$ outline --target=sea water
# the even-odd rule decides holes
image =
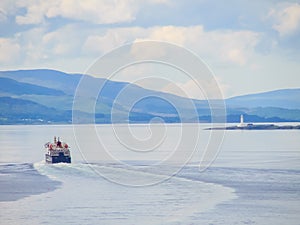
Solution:
[[[300,131],[296,130],[241,131],[237,130],[227,131],[217,137],[222,137],[222,143],[208,168],[200,171],[199,166],[211,133],[203,129],[210,124],[201,125],[200,137],[196,146],[189,141],[179,145],[183,125],[156,125],[156,130],[150,129],[148,125],[130,125],[130,133],[125,125],[107,125],[97,125],[95,128],[101,140],[100,146],[92,140],[77,138],[72,125],[26,126],[0,126],[0,224],[300,224]],[[59,136],[71,146],[72,164],[45,164],[43,144],[52,140],[54,135]],[[131,142],[127,146],[125,142],[135,136],[136,140],[144,141],[156,131],[164,130],[162,138],[155,139],[158,144],[155,148],[146,148],[139,152],[127,148],[136,144]],[[191,154],[188,161],[169,160],[174,153],[174,149]],[[111,157],[109,160],[96,150],[100,148],[106,150]],[[194,132],[193,125],[186,125],[184,132]],[[88,143],[77,143],[84,140]],[[89,133],[84,134],[89,138]],[[119,138],[116,142],[116,134]]]

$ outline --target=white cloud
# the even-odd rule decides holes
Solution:
[[[194,51],[205,59],[207,58],[211,60],[228,63],[233,63],[233,64],[242,66],[247,64],[247,63],[254,53],[254,49],[259,40],[260,36],[259,33],[254,32],[245,30],[246,31],[223,30],[221,31],[204,31],[203,27],[195,27],[185,31],[186,32],[191,32],[187,36],[187,47]]]
[[[169,26],[163,26],[161,27],[155,27],[150,30],[150,34],[148,38],[150,39],[162,41],[165,41],[178,44],[179,45],[184,45],[186,40],[186,38],[188,35],[187,31],[191,30],[191,29],[183,27]]]
[[[137,37],[145,36],[145,29],[143,28],[135,27],[131,27],[129,28],[121,28],[109,29],[104,33],[100,35],[98,34],[93,34],[88,36],[83,45],[83,49],[85,53],[90,54],[88,53],[97,54],[101,54],[106,53],[112,50],[117,47],[129,42],[133,42]]]
[[[35,63],[36,62],[40,62],[45,59],[48,58],[47,51],[47,50],[44,46],[41,40],[46,31],[44,28],[34,28],[27,31],[23,32],[17,34],[17,38],[19,43],[22,47],[21,52],[22,59],[23,59],[25,64]]]
[[[70,19],[86,21],[91,22],[97,24],[106,24],[122,22],[129,22],[135,19],[136,9],[135,4],[131,4],[132,0],[123,1],[119,0],[113,1],[107,0],[103,1],[89,0],[85,1],[53,0],[49,1],[39,0],[28,0],[26,1],[18,1],[18,7],[25,8],[27,11],[25,15],[21,16],[16,16],[16,22],[19,24],[38,24],[43,22],[47,18],[61,17]]]
[[[194,52],[207,62],[211,63],[242,66],[253,64],[252,58],[255,54],[255,47],[260,38],[260,34],[250,31],[236,31],[232,30],[214,31],[205,31],[203,26],[192,26],[188,27],[176,26],[157,26],[145,28],[139,27],[109,28],[83,27],[79,24],[70,24],[49,32],[46,25],[40,26],[16,34],[13,40],[3,42],[5,46],[5,52],[9,52],[8,55],[19,52],[20,58],[19,66],[26,65],[42,65],[46,62],[50,64],[52,61],[53,67],[57,66],[53,62],[62,61],[60,62],[76,60],[80,63],[81,58],[85,65],[87,64],[87,58],[92,62],[96,58],[124,44],[141,40],[154,40],[170,42],[188,48]],[[146,55],[153,54],[157,56],[158,52],[142,52]],[[85,66],[75,65],[80,69]],[[12,57],[6,57],[12,59]]]
[[[75,55],[80,53],[81,49],[82,42],[84,38],[84,32],[78,32],[78,26],[74,25],[67,25],[65,26],[54,31],[53,31],[43,34],[42,41],[44,48],[50,50],[50,53],[57,56],[62,56]]]
[[[166,5],[171,4],[171,0],[148,0],[147,2],[154,4],[168,4]]]
[[[294,3],[296,4],[290,4],[276,9],[272,9],[269,14],[269,17],[274,18],[274,25],[271,27],[278,32],[279,32],[280,36],[285,36],[290,35],[300,30],[300,4]]]
[[[15,5],[14,1],[8,0],[1,0],[0,3],[0,22],[7,20],[8,15],[12,14],[14,13],[16,8]]]
[[[20,50],[21,48],[17,41],[13,39],[4,38],[0,38],[0,63],[10,64],[16,61],[19,57]]]
[[[43,22],[44,20],[44,15],[47,10],[52,7],[52,5],[56,3],[56,1],[50,1],[32,0],[20,0],[16,2],[17,7],[20,8],[26,8],[27,12],[24,16],[17,15],[16,18],[16,23],[21,25],[24,24],[38,24]]]
[[[88,21],[97,24],[106,24],[122,22],[129,22],[134,20],[137,10],[136,4],[131,0],[117,0],[113,1],[109,0],[100,1],[94,0],[81,1],[77,0],[75,4],[67,0],[57,1],[57,4],[54,5],[46,12],[46,16],[50,18],[60,16],[67,18],[78,20]]]
[[[20,8],[25,8],[27,11],[25,15],[20,15],[16,16],[16,22],[19,24],[39,24],[43,22],[47,18],[61,17],[70,19],[90,22],[96,24],[109,24],[126,22],[130,22],[134,20],[137,13],[139,9],[142,4],[168,4],[168,0],[150,0],[146,1],[130,0],[84,0],[86,1],[76,0],[72,1],[68,0],[53,0],[49,1],[39,0],[19,0],[16,5]]]
[[[160,32],[157,27],[153,28],[131,27],[127,27],[125,28],[115,28],[106,30],[103,34],[97,35],[98,34],[89,35],[86,40],[83,46],[83,49],[86,54],[92,54],[98,56],[102,55],[103,53],[107,53],[116,48],[128,43],[131,43],[146,40],[154,40],[152,33],[155,33],[157,29],[159,34]],[[133,46],[131,50],[132,56],[139,56],[139,58],[144,57],[146,58],[153,55],[158,55],[158,49],[146,49],[141,52]],[[164,41],[163,38],[159,40]],[[164,26],[162,29],[165,30]],[[164,39],[167,40],[169,39]]]
[[[179,27],[173,26],[155,26],[157,27],[141,28],[134,27],[109,29],[104,35],[93,35],[88,37],[84,45],[87,50],[89,49],[95,52],[106,52],[127,42],[131,42],[137,40],[153,40],[170,42],[182,46],[186,47],[197,53],[199,55],[204,58],[212,58],[217,61],[233,63],[239,65],[245,65],[254,53],[254,49],[259,40],[260,36],[259,33],[248,31],[234,31],[230,30],[220,31],[205,31],[202,26]]]
[[[0,8],[0,22],[5,21],[7,18],[6,12],[4,11]]]

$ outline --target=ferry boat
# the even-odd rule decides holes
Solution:
[[[45,159],[46,163],[54,164],[55,163],[71,163],[71,158],[70,149],[67,143],[63,142],[61,142],[59,136],[58,139],[55,137],[54,136],[54,141],[53,143],[49,142],[47,142],[44,146],[46,150]]]

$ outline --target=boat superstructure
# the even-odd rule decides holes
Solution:
[[[61,142],[59,136],[58,138],[54,137],[54,141],[52,144],[51,142],[47,142],[44,146],[46,149],[45,159],[46,163],[71,163],[71,158],[70,149],[67,143],[63,142]]]

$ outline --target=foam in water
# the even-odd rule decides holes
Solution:
[[[101,219],[105,220],[105,224],[116,224],[116,221],[122,221],[122,224],[132,224],[138,221],[143,221],[143,224],[158,224],[164,221],[164,224],[169,224],[178,223],[189,220],[188,218],[211,209],[222,202],[230,200],[236,197],[233,189],[220,185],[198,181],[192,177],[187,178],[175,176],[156,185],[141,187],[133,187],[125,186],[110,182],[94,171],[101,169],[105,173],[116,178],[121,177],[130,177],[130,179],[143,179],[143,177],[151,176],[161,178],[164,174],[151,174],[147,172],[139,171],[141,172],[133,171],[114,165],[94,164],[90,165],[86,164],[45,164],[40,162],[33,165],[41,173],[64,183],[61,188],[43,197],[49,199],[45,210],[39,213],[43,214],[46,210],[51,215],[45,215],[46,217],[53,216],[51,210],[54,205],[64,205],[64,208],[59,207],[69,222],[74,220],[68,215],[74,215],[74,212],[81,213],[87,217],[94,215],[90,218],[91,224],[98,222],[96,215],[101,215]],[[29,204],[35,208],[43,207],[41,202],[37,198],[33,197],[22,201],[21,205],[19,201],[19,207]],[[42,214],[39,218],[43,221]]]

